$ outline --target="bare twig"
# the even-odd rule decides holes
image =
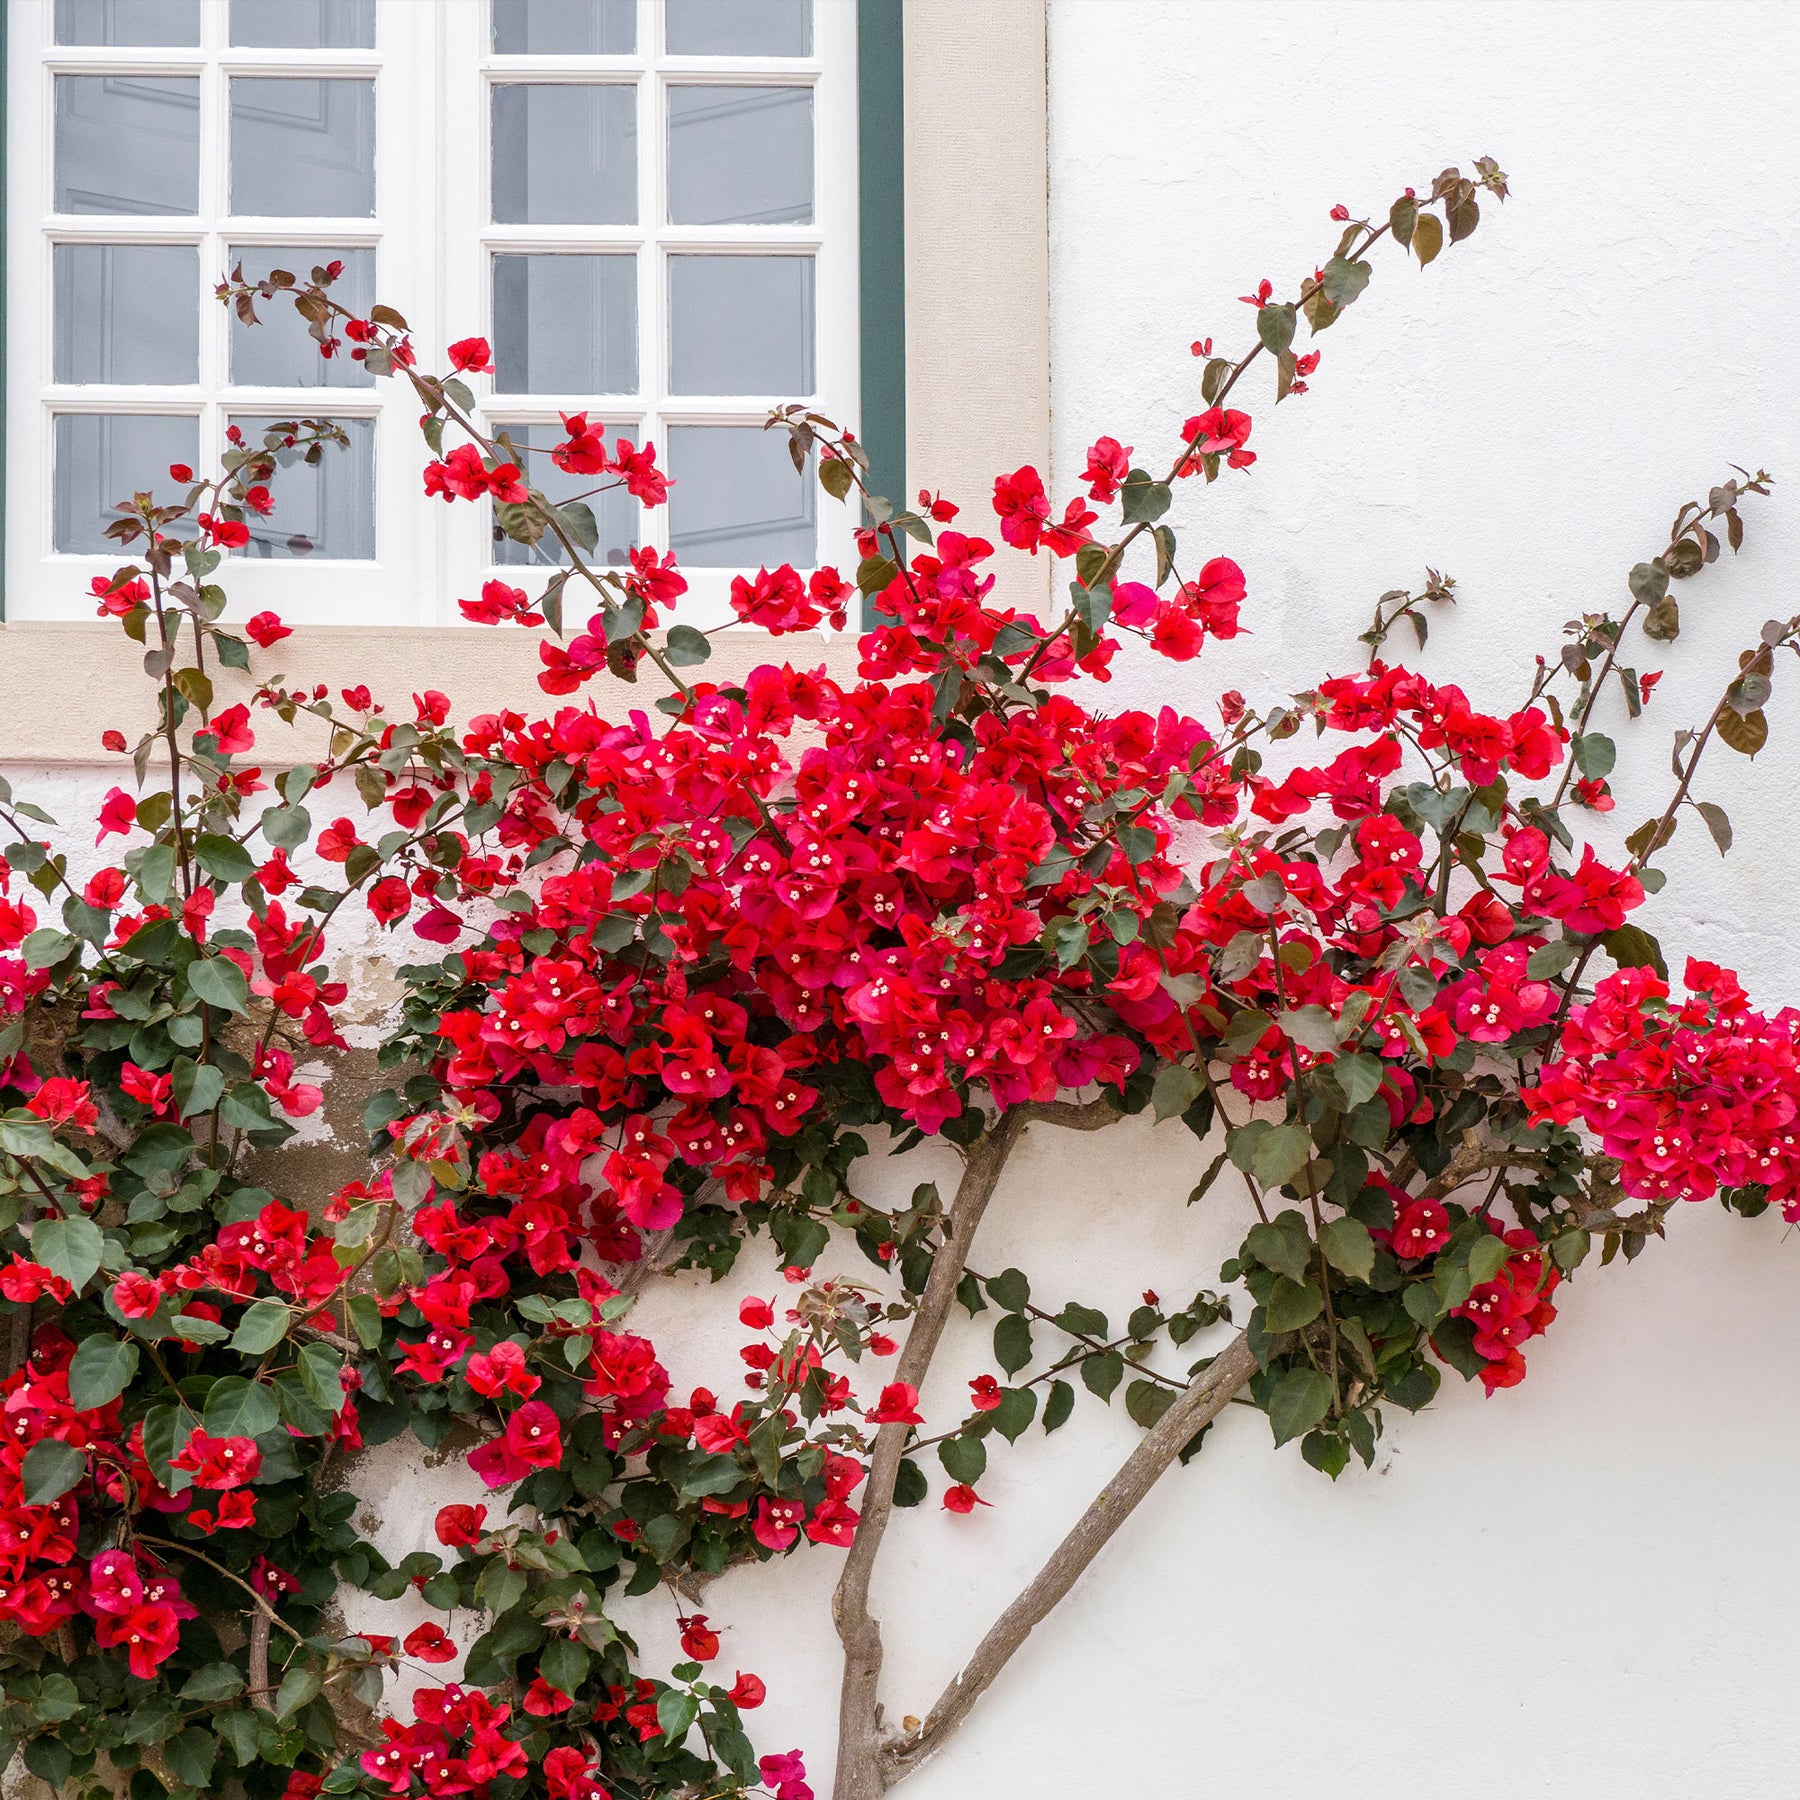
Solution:
[[[237,1586],[250,1596],[257,1610],[253,1617],[262,1619],[264,1623],[278,1626],[297,1643],[305,1644],[304,1636],[276,1613],[270,1602],[242,1577],[190,1545],[138,1532],[136,1541],[162,1549],[175,1551],[205,1565]]]
[[[269,1655],[271,1613],[260,1610],[252,1615],[248,1637],[249,1686],[252,1693],[267,1696],[271,1689]]]

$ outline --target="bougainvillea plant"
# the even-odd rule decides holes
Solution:
[[[1727,846],[1727,818],[1695,783],[1714,742],[1754,755],[1776,655],[1800,645],[1800,620],[1765,625],[1707,719],[1677,735],[1674,792],[1613,868],[1582,841],[1585,811],[1611,807],[1609,713],[1640,713],[1657,678],[1627,663],[1680,630],[1677,588],[1742,540],[1741,503],[1769,482],[1741,472],[1682,509],[1615,611],[1582,614],[1509,693],[1473,696],[1384,660],[1390,635],[1451,595],[1445,576],[1381,597],[1359,666],[1275,705],[1223,693],[1209,717],[1105,710],[1108,665],[1129,639],[1179,662],[1236,633],[1247,579],[1228,556],[1185,557],[1166,518],[1175,490],[1255,463],[1243,378],[1267,364],[1278,400],[1305,390],[1322,334],[1363,294],[1380,239],[1428,265],[1507,190],[1485,158],[1342,230],[1290,301],[1260,284],[1247,354],[1201,357],[1195,412],[1159,458],[1100,437],[1073,498],[1056,505],[1030,467],[995,481],[991,525],[929,491],[905,511],[872,493],[852,434],[797,408],[769,422],[860,523],[855,571],[767,569],[732,583],[736,614],[778,636],[872,610],[852,685],[772,659],[734,686],[702,680],[709,636],[673,618],[686,585],[674,559],[644,548],[603,567],[587,501],[551,504],[532,483],[532,455],[654,507],[667,491],[653,452],[571,417],[547,454],[484,431],[473,388],[491,353],[469,338],[427,375],[397,312],[341,308],[332,267],[220,284],[241,317],[293,303],[320,347],[409,385],[424,412],[426,496],[489,507],[502,534],[555,554],[536,593],[493,580],[461,611],[492,627],[540,627],[546,714],[478,713],[459,730],[436,692],[400,707],[244,671],[281,660],[279,618],[229,622],[224,583],[250,514],[280,506],[281,465],[335,453],[330,420],[296,420],[230,446],[216,474],[172,469],[118,509],[119,565],[94,598],[144,650],[155,712],[94,823],[108,859],[83,880],[43,810],[0,789],[0,1191],[6,1355],[0,1570],[5,1742],[51,1784],[173,1794],[627,1797],[810,1793],[803,1751],[753,1745],[746,1721],[781,1672],[724,1668],[703,1584],[734,1565],[806,1552],[840,1557],[840,1800],[871,1800],[939,1747],[1139,1500],[1237,1398],[1331,1478],[1455,1375],[1494,1392],[1520,1383],[1576,1272],[1640,1251],[1682,1199],[1800,1215],[1800,1014],[1759,1014],[1729,971],[1691,961],[1678,983],[1632,913],[1661,882],[1654,858],[1691,814]],[[885,1707],[871,1582],[898,1507],[974,1508],[989,1459],[1064,1424],[1081,1394],[1124,1405],[1143,1437],[935,1705]],[[1191,1139],[1194,1205],[1243,1208],[1242,1249],[1119,1323],[1085,1302],[1041,1305],[1020,1269],[984,1272],[975,1237],[1013,1149],[1031,1128],[1094,1130],[1143,1111]],[[333,949],[381,931],[401,966],[361,1178],[308,1204],[282,1153],[345,1043]],[[725,1273],[753,1233],[779,1247],[787,1292],[745,1302],[742,1392],[680,1387],[630,1317],[645,1280],[671,1267]],[[492,1497],[436,1514],[437,1551],[389,1564],[363,1533],[357,1451],[404,1436],[463,1457]],[[962,1178],[889,1210],[857,1196],[858,1161],[929,1136],[957,1147]],[[955,1307],[992,1316],[993,1366],[970,1374],[964,1415],[924,1420],[919,1394]],[[347,1589],[481,1617],[464,1659],[442,1625],[350,1633],[337,1604]],[[1070,599],[1048,619],[998,604],[989,532],[1014,554],[1055,559]],[[685,1661],[645,1668],[615,1602],[667,1590]],[[583,689],[601,677],[655,689],[661,718],[608,716]]]

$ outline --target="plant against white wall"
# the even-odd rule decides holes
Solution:
[[[400,314],[339,307],[332,268],[220,286],[241,317],[291,301],[322,347],[410,384],[424,410],[426,495],[485,504],[515,542],[558,541],[564,561],[537,595],[494,581],[462,610],[478,623],[542,625],[545,691],[659,672],[664,727],[571,704],[542,719],[487,713],[454,732],[442,694],[391,715],[372,695],[260,684],[249,703],[221,704],[214,681],[288,635],[273,615],[225,624],[224,557],[279,500],[281,462],[332,454],[330,420],[283,422],[163,506],[146,490],[118,510],[122,564],[95,598],[144,649],[156,714],[95,823],[124,853],[77,889],[35,805],[5,795],[6,1109],[0,1116],[10,1343],[4,1677],[8,1732],[34,1773],[62,1785],[125,1769],[136,1800],[240,1779],[251,1794],[809,1795],[803,1753],[751,1747],[764,1675],[713,1676],[721,1642],[697,1597],[712,1575],[816,1543],[841,1554],[839,1800],[873,1800],[940,1747],[1143,1497],[1235,1398],[1333,1479],[1454,1372],[1508,1389],[1577,1269],[1639,1252],[1681,1198],[1800,1213],[1800,1018],[1756,1014],[1729,971],[1690,962],[1680,997],[1633,911],[1660,881],[1654,857],[1690,813],[1726,848],[1730,824],[1696,779],[1712,745],[1755,754],[1776,656],[1800,643],[1800,621],[1771,621],[1677,753],[1672,796],[1613,869],[1581,844],[1582,809],[1606,808],[1616,747],[1591,724],[1602,693],[1648,702],[1629,633],[1677,636],[1676,588],[1741,541],[1745,472],[1681,509],[1617,614],[1582,614],[1501,714],[1379,657],[1450,591],[1442,577],[1380,601],[1366,669],[1265,708],[1224,693],[1216,722],[1087,707],[1124,634],[1179,662],[1236,633],[1246,582],[1229,557],[1191,563],[1164,522],[1174,484],[1253,465],[1251,415],[1227,403],[1259,360],[1285,399],[1317,368],[1313,340],[1362,295],[1384,237],[1424,265],[1471,233],[1506,181],[1487,159],[1356,221],[1290,301],[1255,290],[1256,343],[1236,362],[1203,345],[1202,400],[1160,478],[1104,437],[1060,514],[1030,468],[994,484],[1001,540],[1069,568],[1069,606],[1046,622],[992,604],[991,545],[932,493],[902,512],[868,490],[856,440],[799,408],[770,420],[861,523],[856,579],[783,567],[733,585],[739,617],[781,635],[876,606],[853,687],[771,662],[731,688],[698,680],[708,636],[667,618],[685,581],[654,551],[601,567],[587,501],[547,502],[520,447],[474,423],[486,342],[453,344],[445,377],[421,373]],[[1248,1289],[1247,1319],[1214,1291],[1144,1300],[1121,1325],[1084,1300],[1044,1306],[1026,1270],[985,1268],[977,1231],[1026,1132],[1102,1129],[1144,1110],[1193,1134],[1194,1202],[1242,1193],[1244,1241],[1217,1279]],[[997,1446],[1066,1422],[1081,1391],[1123,1404],[1145,1435],[942,1694],[917,1715],[884,1704],[872,1581],[900,1510],[928,1497],[966,1514]],[[294,1125],[322,1103],[297,1061],[343,1048],[329,935],[349,909],[426,943],[382,1053],[395,1085],[369,1099],[370,1168],[314,1214],[267,1184]],[[747,1235],[770,1232],[792,1291],[744,1304],[746,1395],[680,1394],[629,1314],[644,1281],[671,1267],[727,1272]],[[495,1505],[444,1507],[433,1553],[389,1565],[357,1531],[345,1459],[400,1435],[466,1452]],[[388,1674],[455,1659],[443,1628],[346,1636],[332,1610],[341,1584],[487,1616],[457,1682],[383,1714]],[[854,1188],[867,1129],[957,1146],[961,1180],[882,1210]],[[994,1315],[994,1371],[970,1379],[965,1416],[925,1422],[918,1399],[955,1307]],[[655,506],[667,491],[653,452],[568,416],[552,464]],[[667,1587],[687,1661],[647,1673],[608,1600]],[[273,722],[316,734],[317,750],[269,784],[251,758]],[[854,1245],[878,1280],[814,1273]],[[563,641],[572,596],[592,615]]]

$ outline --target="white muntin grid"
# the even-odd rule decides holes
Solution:
[[[211,292],[238,251],[280,246],[309,268],[317,251],[373,250],[379,281],[412,285],[420,251],[406,212],[393,201],[411,183],[415,157],[395,94],[406,86],[416,30],[430,8],[383,7],[373,50],[279,50],[230,47],[228,0],[201,0],[199,45],[155,48],[57,46],[53,0],[25,0],[9,7],[8,582],[8,616],[26,619],[91,615],[88,576],[117,565],[123,555],[64,553],[53,549],[53,421],[59,414],[172,415],[196,421],[198,469],[215,467],[229,419],[318,415],[374,421],[375,557],[371,560],[232,558],[233,614],[273,607],[296,617],[347,623],[377,617],[396,624],[421,615],[397,600],[396,574],[413,558],[406,512],[414,407],[384,384],[366,388],[232,386],[229,377],[231,318]],[[190,246],[197,250],[198,381],[184,384],[59,384],[53,379],[53,257],[61,244],[148,244]],[[367,81],[375,90],[375,214],[351,218],[233,215],[230,196],[230,82],[254,77]],[[198,84],[197,208],[190,214],[55,213],[55,83],[59,77],[182,78]],[[161,468],[141,471],[161,499],[178,492]]]
[[[855,0],[814,0],[810,56],[707,57],[666,55],[662,0],[637,0],[636,52],[626,56],[496,55],[488,0],[377,0],[374,48],[351,50],[232,49],[228,0],[200,0],[200,44],[187,48],[88,48],[54,44],[54,0],[14,0],[9,7],[9,255],[7,605],[13,619],[91,617],[88,579],[121,559],[53,550],[52,418],[64,413],[180,415],[197,422],[199,468],[215,464],[229,418],[319,415],[374,421],[374,559],[230,559],[233,616],[272,607],[294,621],[351,624],[456,623],[456,604],[492,573],[536,591],[543,574],[496,560],[486,508],[422,502],[419,472],[426,458],[411,392],[386,380],[365,388],[234,388],[229,379],[231,320],[211,292],[237,250],[292,248],[302,276],[316,251],[373,251],[375,297],[405,313],[428,367],[453,338],[494,335],[492,257],[507,254],[625,254],[635,258],[638,386],[634,393],[495,395],[490,377],[471,377],[483,425],[558,430],[561,412],[582,412],[670,459],[672,426],[730,426],[756,434],[771,455],[785,456],[785,443],[758,430],[771,405],[801,399],[854,426],[858,400]],[[199,252],[199,382],[180,385],[57,385],[52,348],[53,255],[61,243],[191,245]],[[491,93],[498,84],[621,83],[635,90],[637,219],[630,225],[503,225],[491,223]],[[229,210],[229,83],[234,76],[372,81],[375,93],[375,216],[359,218],[234,217]],[[686,226],[668,224],[668,90],[680,85],[806,88],[813,97],[814,210],[811,224]],[[193,215],[58,215],[52,212],[56,75],[187,77],[199,85],[198,210]],[[676,395],[669,390],[669,258],[685,253],[812,258],[815,393]],[[725,620],[731,570],[691,568],[682,618],[706,626]],[[816,493],[817,562],[854,562],[848,514]],[[671,510],[633,508],[637,541],[668,548]],[[542,457],[534,457],[533,479],[562,481]]]
[[[672,465],[671,427],[720,425],[756,433],[770,457],[786,459],[785,439],[760,429],[771,407],[801,399],[854,428],[858,402],[855,12],[853,0],[814,0],[810,56],[704,57],[666,54],[662,0],[638,0],[635,52],[627,56],[494,55],[488,38],[448,40],[451,67],[460,72],[455,111],[487,122],[497,86],[602,81],[630,85],[636,94],[636,220],[618,225],[485,224],[477,237],[461,233],[448,239],[462,259],[449,291],[478,300],[482,334],[494,340],[492,258],[501,254],[613,253],[635,258],[638,389],[622,394],[495,394],[492,379],[480,382],[483,424],[530,428],[537,441],[568,412],[581,412],[639,443],[654,441],[662,468]],[[670,258],[694,254],[808,257],[814,261],[814,393],[678,395],[670,390]],[[696,226],[669,223],[668,94],[680,86],[806,89],[813,100],[813,215],[811,223]],[[726,591],[734,570],[698,567],[683,559],[690,592],[679,613],[686,622],[711,627],[730,617]],[[451,526],[469,547],[453,559],[533,590],[540,580],[516,564],[493,565],[488,522],[457,518]],[[855,562],[849,515],[815,492],[816,563]],[[666,551],[679,493],[668,506],[635,515],[637,541]],[[469,169],[471,194],[488,220],[492,175],[492,134],[481,130],[479,167]],[[465,30],[485,31],[487,22],[473,4],[458,11]],[[533,457],[534,476],[549,478],[547,458]]]

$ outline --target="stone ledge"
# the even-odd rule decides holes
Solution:
[[[362,683],[398,717],[410,713],[410,694],[432,688],[450,696],[456,720],[505,707],[532,714],[594,698],[602,710],[617,716],[634,706],[649,707],[666,690],[653,667],[635,687],[602,680],[566,700],[546,695],[537,685],[539,633],[514,628],[299,626],[270,651],[254,651],[255,680],[232,670],[212,670],[222,704],[248,696],[257,682],[282,675],[292,687],[324,682],[333,690]],[[133,739],[147,716],[150,685],[142,671],[138,650],[110,620],[86,622],[17,622],[0,627],[0,762],[122,767],[130,760],[101,749],[102,732],[117,727]],[[813,669],[822,665],[837,680],[855,678],[856,638],[802,633],[776,640],[759,631],[733,629],[713,639],[713,656],[695,675],[726,683],[771,659]],[[291,747],[266,732],[257,752],[267,766],[304,760],[307,740],[297,730]]]

